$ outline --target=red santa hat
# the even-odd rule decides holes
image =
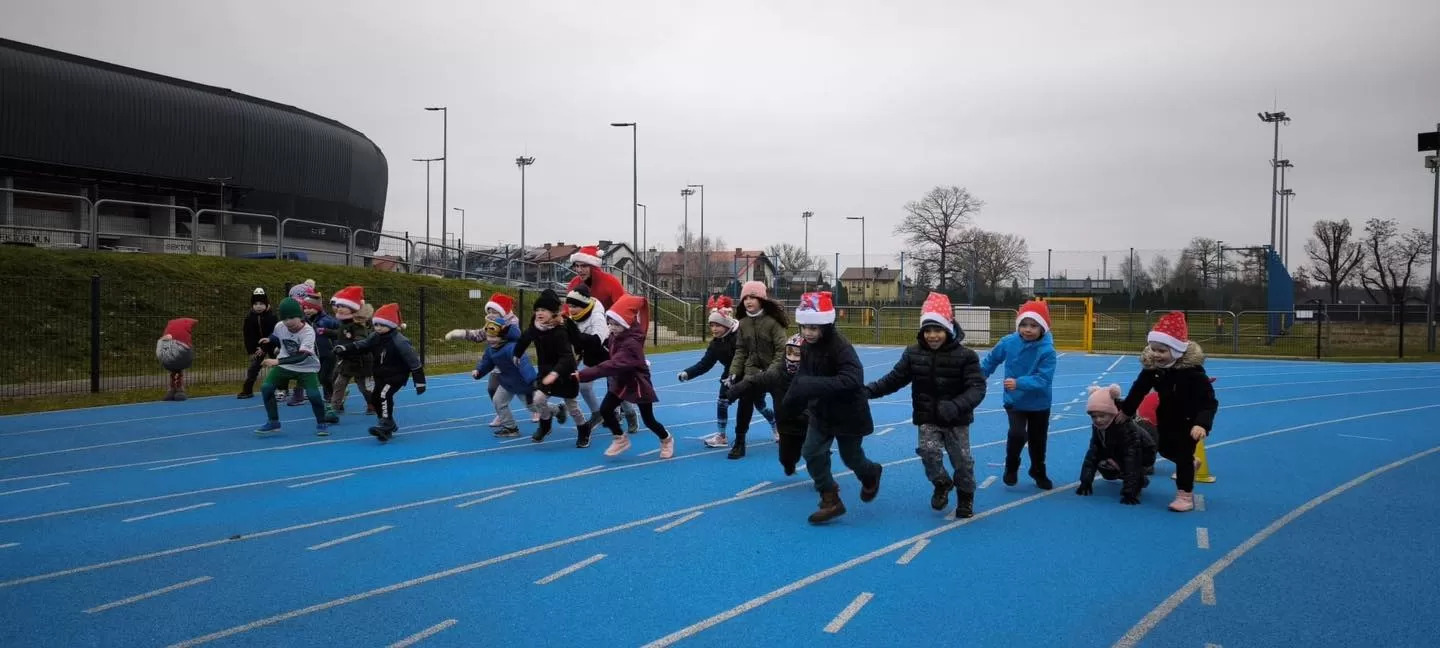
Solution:
[[[1039,300],[1032,300],[1022,305],[1018,311],[1015,323],[1017,328],[1024,320],[1029,319],[1040,325],[1043,331],[1050,332],[1050,316],[1047,303]]]
[[[352,285],[344,288],[336,292],[331,299],[331,305],[339,307],[345,307],[353,311],[359,311],[364,301],[364,292],[362,286]]]
[[[796,323],[803,325],[825,325],[834,323],[836,316],[830,291],[804,293],[801,297],[796,310]]]
[[[1160,343],[1174,350],[1176,354],[1182,354],[1187,351],[1189,347],[1187,322],[1184,313],[1179,311],[1173,311],[1160,318],[1152,330],[1147,336],[1147,342]]]
[[[728,329],[734,329],[739,323],[734,318],[733,302],[729,296],[721,295],[710,298],[707,303],[709,310],[708,324],[718,324]]]
[[[192,329],[198,320],[191,318],[177,318],[169,321],[164,331],[164,335],[169,335],[174,340],[188,347],[193,347],[192,340]]]
[[[403,328],[403,322],[398,304],[390,303],[382,306],[376,310],[371,320],[372,325],[378,325],[385,326],[395,329]]]
[[[577,264],[582,264],[597,267],[602,267],[601,252],[597,246],[584,246],[570,256],[570,262],[572,265]]]
[[[638,325],[643,329],[648,328],[648,306],[645,298],[637,295],[624,295],[607,312],[607,317],[627,330],[634,326]]]
[[[953,317],[953,308],[948,297],[940,293],[930,292],[922,307],[922,312],[920,320],[921,329],[930,324],[938,325],[946,329],[952,336],[956,335],[955,324]]]
[[[494,293],[486,303],[485,310],[494,310],[505,316],[512,314],[514,305],[513,298],[507,295],[499,293]]]

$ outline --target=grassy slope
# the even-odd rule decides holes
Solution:
[[[192,383],[217,382],[215,386],[196,384],[189,390],[196,394],[234,392],[239,386],[232,373],[246,365],[241,332],[253,288],[263,285],[275,306],[284,297],[286,285],[313,279],[326,299],[340,286],[362,284],[370,304],[399,303],[408,327],[404,333],[419,347],[421,339],[420,290],[426,290],[424,339],[430,371],[456,371],[472,365],[474,360],[443,365],[434,362],[444,356],[476,357],[480,349],[473,344],[443,341],[447,329],[481,326],[484,300],[469,298],[471,288],[489,296],[496,287],[477,282],[384,272],[370,269],[269,260],[251,260],[185,255],[97,253],[0,246],[0,326],[26,340],[0,351],[0,394],[15,394],[14,384],[74,380],[62,396],[0,400],[0,411],[32,410],[141,400],[154,397],[164,374],[154,359],[154,344],[171,317],[197,317],[195,332],[196,361],[190,372]],[[101,340],[102,394],[89,394],[91,275],[101,275]]]

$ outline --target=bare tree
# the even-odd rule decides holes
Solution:
[[[1194,237],[1184,252],[1190,263],[1190,268],[1201,289],[1215,287],[1224,270],[1220,243],[1213,239],[1201,237]]]
[[[1416,265],[1429,259],[1429,233],[1414,228],[1401,236],[1396,220],[1371,218],[1367,222],[1365,228],[1366,236],[1361,242],[1365,256],[1360,275],[1362,284],[1372,299],[1378,302],[1377,292],[1385,297],[1386,304],[1402,304],[1409,293],[1410,283],[1415,277]]]
[[[700,286],[701,279],[707,276],[713,281],[717,277],[723,277],[730,274],[732,265],[730,257],[734,250],[727,251],[727,244],[723,238],[708,234],[701,239],[696,230],[692,229],[687,239],[682,225],[677,230],[676,239],[677,251],[684,250],[683,261],[684,267],[682,275],[686,287],[693,290]],[[702,248],[710,258],[708,260],[701,256]]]
[[[819,256],[806,256],[806,252],[803,247],[789,243],[770,244],[764,251],[766,255],[773,261],[782,272],[809,271],[818,271],[822,282],[832,274],[825,259]]]
[[[1128,255],[1120,262],[1118,269],[1119,277],[1127,282],[1127,287],[1137,293],[1146,293],[1154,289],[1149,273],[1143,267],[1143,262],[1137,258],[1132,261],[1132,257]]]
[[[1321,220],[1314,223],[1312,238],[1305,243],[1305,251],[1311,262],[1310,276],[1316,282],[1327,286],[1331,303],[1339,302],[1340,290],[1365,260],[1365,252],[1360,241],[1354,240],[1354,231],[1347,218],[1339,221]]]
[[[1170,259],[1162,254],[1157,254],[1152,259],[1149,268],[1149,274],[1154,284],[1156,290],[1160,291],[1163,297],[1167,296],[1170,289],[1174,271],[1172,263]]]
[[[976,283],[984,288],[987,294],[994,296],[999,286],[1008,281],[1024,283],[1029,279],[1028,275],[1030,262],[1027,242],[1022,236],[974,229],[965,236],[971,241],[966,251],[961,253],[962,257],[973,254],[974,270]]]
[[[937,186],[929,191],[922,199],[906,203],[904,207],[907,214],[893,232],[904,236],[912,254],[935,264],[934,274],[938,279],[940,291],[944,291],[948,284],[951,262],[957,247],[965,243],[964,235],[966,228],[985,203],[971,195],[966,188],[953,186],[947,187]]]

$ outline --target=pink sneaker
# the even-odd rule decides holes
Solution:
[[[631,443],[628,437],[623,435],[613,435],[611,444],[604,453],[607,457],[616,456],[625,452],[631,447]]]
[[[1194,509],[1193,494],[1189,492],[1181,491],[1177,491],[1175,499],[1169,505],[1170,510],[1176,512],[1189,512]]]
[[[659,458],[663,460],[672,458],[674,455],[675,438],[672,434],[660,442],[660,449]]]

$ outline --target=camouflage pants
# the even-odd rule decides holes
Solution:
[[[947,427],[930,424],[924,424],[919,427],[917,454],[921,459],[928,479],[933,482],[942,481],[952,481],[944,466],[944,456],[947,452],[955,469],[953,477],[953,483],[959,493],[973,493],[976,487],[974,477],[974,461],[971,451],[968,426]]]

